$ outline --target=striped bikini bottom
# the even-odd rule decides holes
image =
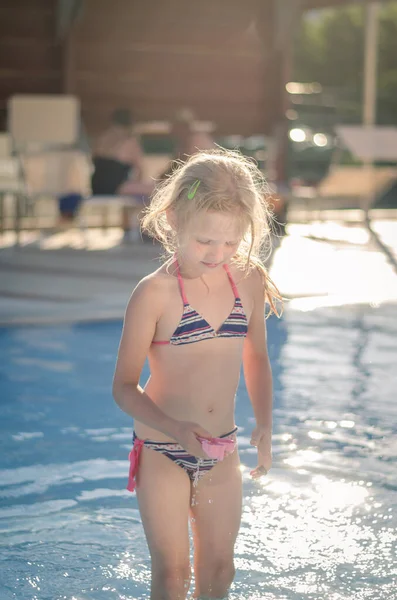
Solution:
[[[129,455],[130,465],[129,477],[127,489],[132,492],[136,489],[136,475],[138,470],[140,454],[143,446],[155,451],[159,452],[174,462],[186,472],[194,486],[198,485],[198,481],[220,461],[219,459],[206,459],[198,458],[186,452],[180,444],[169,442],[160,442],[139,439],[134,431],[133,436],[133,447]],[[219,437],[222,439],[232,439],[237,445],[236,438],[237,426],[233,430]]]

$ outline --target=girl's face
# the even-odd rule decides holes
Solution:
[[[202,212],[195,217],[180,237],[179,251],[178,253],[182,262],[192,273],[199,275],[212,272],[222,267],[223,264],[228,263],[237,251],[242,238],[242,227],[237,215],[218,212]]]

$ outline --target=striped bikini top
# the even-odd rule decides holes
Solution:
[[[242,338],[246,337],[248,328],[248,321],[239,296],[237,288],[227,265],[225,263],[224,268],[228,276],[235,298],[234,305],[230,314],[216,332],[203,317],[194,309],[190,305],[186,296],[182,276],[181,276],[178,262],[176,261],[178,283],[183,301],[183,313],[180,321],[169,341],[153,341],[152,344],[163,345],[178,345],[189,344],[209,339],[218,338]]]

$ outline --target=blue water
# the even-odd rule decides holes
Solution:
[[[252,413],[243,382],[239,388],[236,411],[244,479],[244,513],[236,550],[237,575],[229,598],[276,600],[395,600],[397,565],[393,549],[396,538],[397,377],[397,306],[378,307],[356,307],[321,310],[307,313],[287,310],[282,320],[268,320],[269,347],[274,377],[274,468],[262,483],[251,482],[247,473],[256,460],[248,441],[252,425]],[[135,497],[125,490],[132,422],[113,402],[110,389],[121,326],[121,322],[54,327],[9,328],[0,330],[0,555],[1,561],[0,600],[127,600],[149,598],[150,564]]]

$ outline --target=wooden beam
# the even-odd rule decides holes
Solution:
[[[302,5],[303,10],[310,10],[326,8],[340,8],[345,6],[349,4],[360,3],[362,4],[363,0],[303,0]],[[385,2],[395,1],[393,0],[379,0]]]
[[[61,78],[61,82],[62,92],[66,94],[71,94],[75,93],[75,72],[76,68],[75,59],[75,24],[78,17],[81,13],[83,6],[82,0],[58,0],[57,17],[57,37],[61,44],[62,57]]]
[[[58,0],[57,4],[56,23],[56,34],[58,39],[61,40],[65,38],[72,27],[76,19],[81,12],[83,5],[82,0]]]

